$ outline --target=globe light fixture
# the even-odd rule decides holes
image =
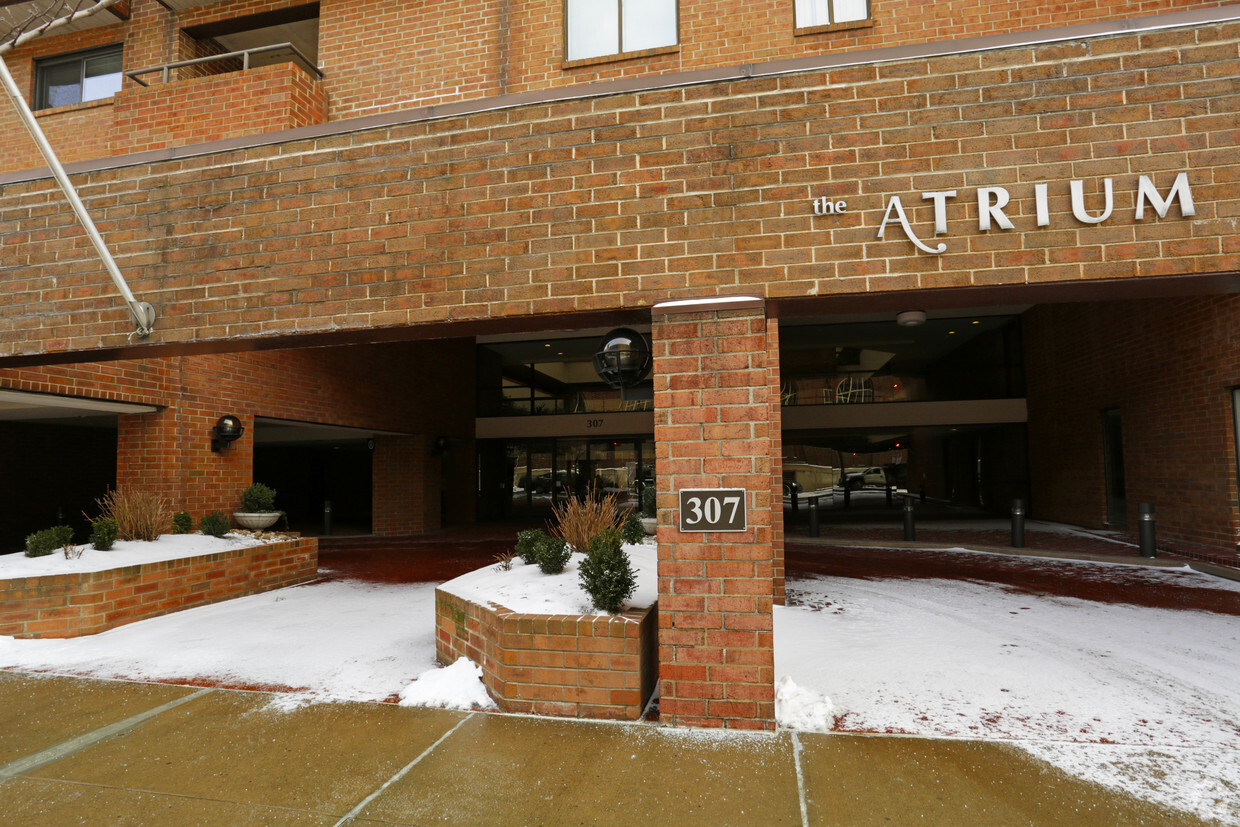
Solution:
[[[628,328],[617,328],[606,334],[600,342],[600,351],[593,356],[594,368],[601,379],[613,388],[622,389],[632,387],[644,379],[649,373],[652,361],[650,348],[645,339],[640,333]]]
[[[226,415],[220,417],[212,429],[211,451],[218,452],[241,437],[245,429],[239,418],[232,415]]]

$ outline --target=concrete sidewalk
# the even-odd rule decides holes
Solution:
[[[901,737],[805,734],[725,735],[639,724],[616,724],[408,708],[376,703],[323,703],[285,712],[274,710],[266,693],[0,672],[0,823],[28,825],[97,824],[531,824],[820,825],[929,823],[954,825],[1203,823],[1194,818],[1071,778],[1008,744]]]

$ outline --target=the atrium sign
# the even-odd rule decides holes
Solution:
[[[1181,172],[1177,176],[1165,198],[1161,195],[1148,175],[1140,175],[1138,180],[1134,219],[1138,221],[1145,219],[1147,205],[1161,218],[1165,218],[1173,202],[1178,200],[1181,216],[1194,216],[1196,212],[1187,173]],[[976,197],[979,231],[988,231],[995,227],[1005,230],[1015,229],[1015,225],[1004,211],[1011,202],[1011,194],[1006,186],[978,187]],[[1076,220],[1084,224],[1099,224],[1111,217],[1113,210],[1113,179],[1104,177],[1101,210],[1093,213],[1087,208],[1083,180],[1070,180],[1069,185],[1072,213]],[[897,225],[917,248],[927,253],[937,255],[948,251],[945,241],[931,246],[918,237],[910,225],[901,196],[891,196],[887,203],[883,219],[876,236],[882,240],[889,225]],[[921,193],[922,200],[933,202],[935,223],[934,235],[947,233],[947,203],[958,196],[956,189]],[[1036,227],[1050,227],[1049,193],[1050,183],[1033,184]],[[814,211],[819,215],[846,213],[847,205],[842,201],[832,202],[824,197],[813,201]]]

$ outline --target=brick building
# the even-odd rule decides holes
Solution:
[[[479,4],[130,0],[4,55],[136,295],[159,312],[150,337],[134,336],[128,313],[10,106],[0,107],[0,458],[0,551],[59,518],[72,519],[110,484],[159,486],[195,514],[229,509],[254,478],[273,484],[298,527],[315,534],[328,501],[339,526],[371,534],[418,534],[446,524],[527,517],[592,482],[631,496],[653,480],[660,508],[660,669],[665,717],[687,725],[772,726],[771,605],[783,599],[784,484],[823,489],[872,463],[933,500],[1002,513],[1020,496],[1038,517],[1097,527],[1132,527],[1138,502],[1154,503],[1167,541],[1235,550],[1240,532],[1235,439],[1240,267],[1240,5],[1170,0],[1099,0],[1042,6],[1007,1],[773,0],[763,3],[654,2],[600,13],[577,0]],[[622,325],[642,332],[654,351],[651,377],[622,393],[601,383],[590,361],[604,333]],[[746,521],[741,532],[678,531],[680,490],[743,489]],[[212,451],[210,427],[222,414],[239,416],[247,431],[233,446]]]

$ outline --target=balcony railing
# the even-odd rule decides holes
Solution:
[[[125,75],[144,87],[150,86],[139,77],[160,72],[162,83],[170,82],[172,70],[185,67],[237,59],[241,60],[243,70],[250,68],[251,55],[278,53],[288,53],[291,61],[310,73],[321,79],[325,76],[312,62],[291,43],[285,42],[187,60],[136,70],[126,71]]]

